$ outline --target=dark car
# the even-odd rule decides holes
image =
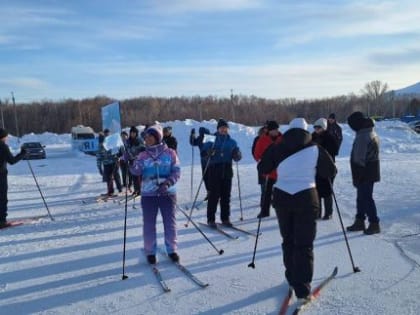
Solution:
[[[39,142],[28,142],[22,144],[22,148],[25,148],[27,152],[27,153],[24,159],[45,159],[46,157],[45,146],[41,145],[41,143]]]
[[[420,133],[420,120],[415,120],[408,123],[408,124],[411,129],[418,133]]]

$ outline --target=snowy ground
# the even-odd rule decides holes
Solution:
[[[70,152],[69,135],[46,134],[40,135],[25,135],[23,141],[38,140],[46,144],[47,160],[30,161],[48,206],[55,220],[44,219],[39,223],[21,226],[0,231],[0,314],[276,314],[287,287],[283,274],[281,240],[273,209],[271,217],[262,221],[262,234],[259,239],[254,269],[249,268],[255,241],[254,237],[238,233],[239,240],[231,240],[213,231],[202,229],[218,249],[224,249],[225,253],[220,256],[191,224],[185,229],[185,217],[178,212],[179,252],[182,262],[198,277],[211,285],[204,289],[198,287],[161,256],[159,267],[172,291],[164,294],[142,255],[141,212],[139,202],[128,204],[126,263],[126,280],[122,281],[124,206],[112,202],[96,204],[93,197],[105,191],[105,185],[100,180],[93,157]],[[315,248],[315,270],[313,285],[317,284],[338,265],[339,275],[322,293],[320,298],[304,314],[419,314],[420,270],[420,211],[419,207],[420,159],[420,137],[398,122],[379,122],[376,127],[381,139],[382,181],[376,185],[374,194],[381,219],[382,234],[367,237],[361,233],[347,234],[355,265],[361,269],[360,273],[353,272],[337,213],[331,221],[319,221]],[[238,140],[245,158],[238,164],[244,221],[238,220],[241,216],[236,168],[232,194],[232,219],[246,229],[256,232],[259,195],[255,165],[250,154],[250,147],[257,128],[231,123],[231,135]],[[28,217],[47,213],[26,161],[9,167],[9,219]],[[352,186],[348,159],[354,134],[343,124],[344,140],[342,150],[337,162],[339,173],[335,182],[336,197],[345,225],[351,224],[355,213],[355,191]],[[205,126],[215,130],[215,121],[200,123],[190,120],[170,122],[180,143],[179,153],[182,164],[182,177],[178,185],[178,206],[189,206],[192,151],[187,141],[190,127]],[[194,195],[200,180],[198,152],[194,150]],[[205,221],[205,206],[193,213],[194,221]],[[158,227],[160,244],[162,244],[162,226],[159,221]],[[10,138],[10,145],[16,148],[16,139]]]

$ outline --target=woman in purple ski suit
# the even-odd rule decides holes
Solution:
[[[152,125],[145,131],[145,138],[146,150],[139,154],[130,169],[133,175],[141,177],[141,204],[143,211],[143,228],[144,248],[147,259],[150,264],[156,264],[156,258],[157,245],[156,236],[156,222],[158,210],[160,210],[163,219],[165,243],[166,250],[170,258],[174,261],[179,261],[179,257],[176,252],[177,248],[177,240],[175,210],[176,202],[176,192],[175,185],[180,176],[180,164],[176,152],[172,149],[168,148],[166,144],[162,142],[163,134],[161,125]]]

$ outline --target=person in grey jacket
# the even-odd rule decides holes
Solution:
[[[365,235],[380,233],[379,219],[377,215],[377,210],[375,202],[373,198],[373,193],[374,183],[380,181],[379,141],[378,137],[374,130],[374,121],[370,118],[366,118],[363,113],[358,111],[351,114],[348,118],[348,124],[356,133],[352,148],[350,160],[353,184],[357,190],[357,209],[356,218],[354,224],[347,227],[347,231],[364,231]],[[367,215],[369,226],[365,230],[365,221]]]

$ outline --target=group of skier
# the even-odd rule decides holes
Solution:
[[[322,219],[330,220],[333,212],[333,181],[337,173],[335,158],[338,154],[342,140],[341,129],[332,113],[327,119],[321,118],[315,121],[313,133],[309,132],[306,120],[298,117],[291,121],[287,130],[282,134],[276,121],[268,121],[261,129],[253,144],[252,153],[257,163],[261,195],[259,219],[269,216],[271,205],[275,209],[282,238],[283,259],[285,267],[285,277],[299,299],[309,299],[313,272],[313,244],[316,233],[316,220],[321,217],[321,200],[324,200],[325,213]],[[180,177],[180,164],[177,154],[177,142],[171,133],[171,128],[156,124],[146,127],[140,137],[137,127],[131,127],[129,133],[121,133],[125,145],[116,153],[105,149],[104,141],[108,134],[107,129],[99,137],[100,148],[97,155],[98,169],[107,185],[107,195],[114,194],[113,180],[120,192],[125,185],[128,190],[133,184],[134,194],[142,195],[144,251],[150,264],[156,264],[157,243],[156,236],[156,221],[159,210],[163,219],[165,247],[168,255],[175,263],[180,260],[177,250],[176,208],[177,199],[175,186]],[[220,220],[222,225],[231,227],[230,214],[230,202],[233,173],[233,162],[241,161],[242,155],[237,143],[229,134],[229,123],[219,118],[215,133],[211,135],[208,129],[201,127],[197,138],[193,128],[190,135],[190,145],[199,147],[203,180],[207,193],[207,223],[209,227],[216,227],[216,211],[220,203]],[[379,153],[379,141],[374,129],[374,121],[359,112],[355,112],[348,117],[348,124],[356,133],[350,159],[353,183],[357,190],[357,210],[355,223],[348,227],[347,231],[362,231],[366,234],[380,233],[379,220],[372,195],[374,183],[380,180]],[[25,156],[24,149],[14,158],[5,142],[8,133],[0,128],[0,225],[5,227],[7,212],[7,163],[14,164]],[[120,179],[118,166],[123,170],[123,184]],[[365,229],[366,216],[370,225]]]
[[[310,298],[311,283],[313,274],[313,244],[316,233],[316,219],[331,220],[333,212],[333,184],[337,171],[334,158],[338,155],[343,138],[341,129],[333,112],[329,117],[316,120],[313,125],[314,131],[309,133],[306,119],[296,118],[290,122],[288,130],[282,134],[276,121],[269,121],[260,129],[252,147],[252,155],[258,163],[257,167],[261,189],[261,210],[257,217],[261,219],[270,215],[270,206],[274,207],[277,217],[282,238],[283,259],[286,271],[284,275],[298,298],[305,300]],[[361,112],[356,112],[348,117],[349,126],[356,132],[350,159],[354,186],[357,190],[357,211],[355,223],[347,228],[348,231],[362,231],[368,235],[380,232],[378,215],[372,195],[374,182],[379,181],[379,140],[373,129],[374,125],[373,120],[364,116]],[[199,136],[195,137],[195,129],[190,132],[190,144],[199,147],[201,154],[201,162],[204,183],[208,193],[207,218],[209,226],[214,225],[217,202],[220,198],[220,218],[223,224],[230,226],[229,207],[232,173],[232,161],[239,161],[241,156],[236,142],[229,137],[221,138],[227,135],[228,126],[224,120],[218,120],[215,142],[205,141],[206,137],[210,132],[202,126],[199,130]],[[369,228],[364,228],[366,216],[369,221]],[[324,204],[324,215],[322,216],[322,199]],[[231,144],[225,147],[226,142]]]

